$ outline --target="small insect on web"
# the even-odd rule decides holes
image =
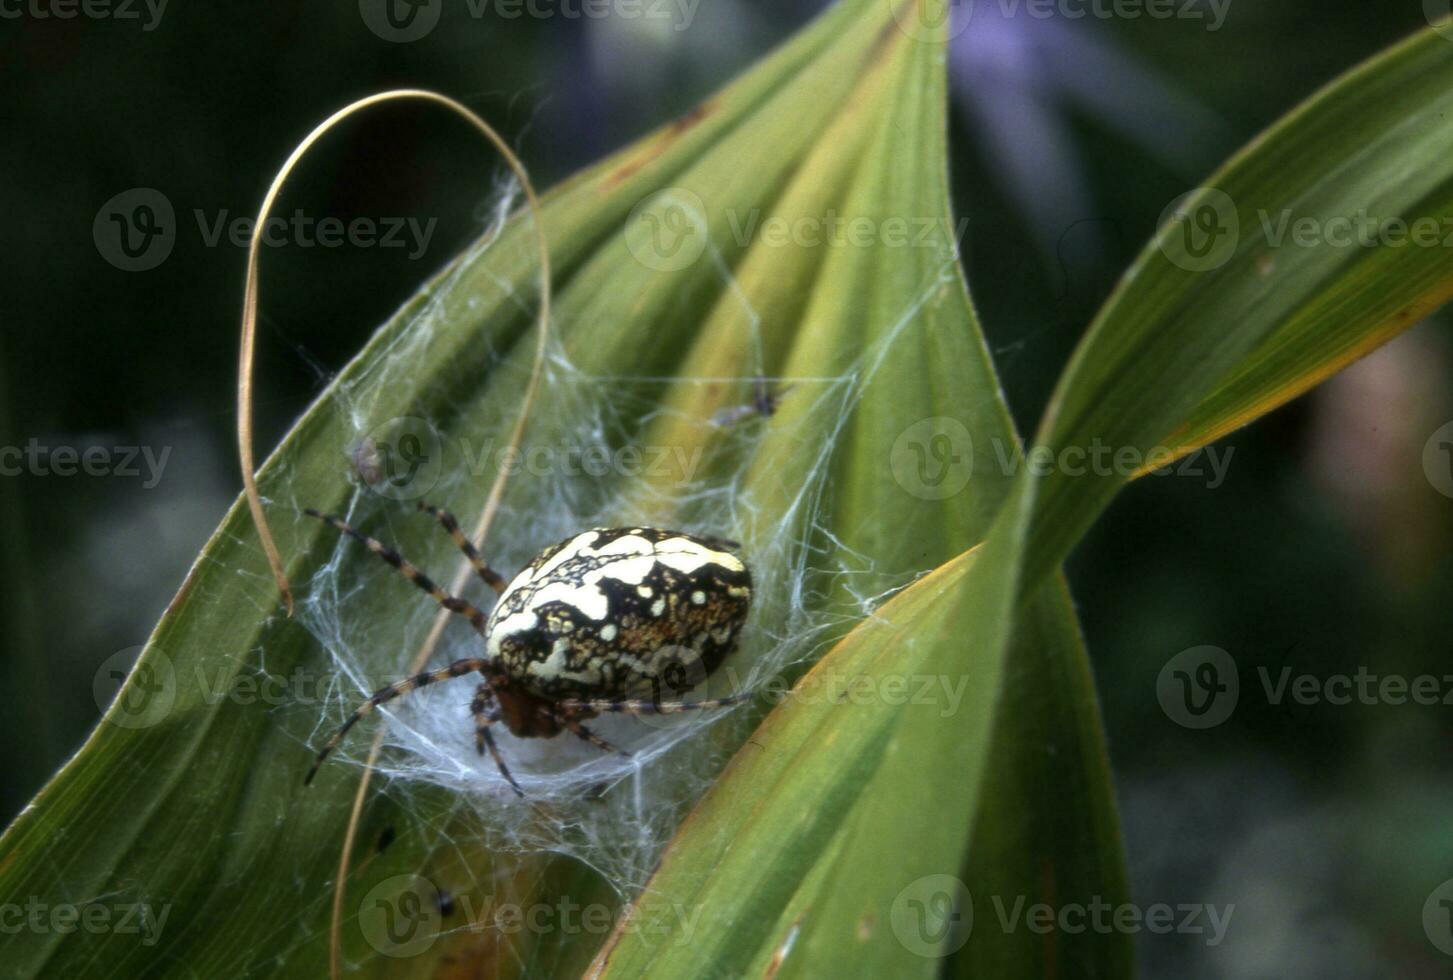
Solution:
[[[682,675],[708,676],[733,650],[750,606],[753,579],[730,541],[647,527],[591,529],[544,550],[508,583],[487,564],[447,511],[420,503],[445,528],[478,574],[500,597],[488,616],[468,601],[449,594],[396,551],[338,518],[311,510],[306,512],[364,544],[447,610],[467,619],[485,641],[484,656],[460,659],[440,669],[420,673],[381,688],[353,712],[322,750],[304,781],[310,784],[322,763],[353,726],[376,707],[429,684],[478,672],[483,677],[471,705],[479,754],[488,752],[516,794],[524,795],[499,750],[490,727],[501,722],[515,737],[553,737],[566,731],[604,751],[626,755],[583,724],[601,713],[662,714],[723,707],[747,699],[747,694],[689,702],[661,700],[663,680]]]

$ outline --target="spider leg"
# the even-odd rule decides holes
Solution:
[[[629,757],[630,753],[620,749],[593,732],[584,725],[579,718],[573,715],[568,714],[561,718],[567,729],[578,737],[604,751],[613,754]]]
[[[318,519],[362,543],[386,562],[398,570],[421,590],[428,594],[443,608],[466,617],[481,635],[485,634],[486,615],[466,600],[449,595],[414,565],[406,560],[396,551],[376,539],[362,533],[338,517],[323,514],[309,507],[305,513]]]
[[[603,713],[652,714],[670,714],[693,710],[716,709],[747,701],[752,697],[751,691],[731,696],[690,702],[664,702],[649,700],[562,700],[557,706],[567,714],[580,712]]]
[[[523,798],[525,794],[512,775],[501,754],[490,730],[490,726],[499,719],[498,705],[494,702],[492,686],[486,681],[480,685],[471,706],[476,728],[476,741],[478,753],[482,755],[488,750],[499,770],[518,796]]]
[[[483,669],[489,662],[480,658],[470,658],[457,661],[437,670],[421,673],[399,681],[380,689],[355,710],[321,750],[304,780],[305,785],[310,784],[322,764],[333,750],[338,746],[351,728],[378,706],[431,683],[457,677]]]
[[[463,532],[452,514],[445,510],[420,502],[418,506],[420,510],[433,515],[447,531],[483,581],[498,593],[502,594],[507,584],[505,579],[485,562],[475,546]]]

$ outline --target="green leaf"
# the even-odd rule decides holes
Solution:
[[[1036,664],[1030,652],[1075,647],[1074,638],[1042,625],[1057,599],[1052,570],[1140,463],[1099,471],[1081,465],[1098,444],[1143,460],[1167,439],[1166,458],[1241,423],[1315,382],[1448,297],[1449,250],[1282,246],[1275,254],[1259,212],[1325,221],[1364,208],[1376,216],[1447,219],[1453,176],[1453,45],[1426,31],[1341,80],[1254,143],[1209,182],[1211,190],[1184,209],[1192,223],[1207,203],[1220,221],[1235,212],[1241,230],[1221,238],[1225,253],[1178,246],[1187,224],[1171,222],[1136,262],[1076,353],[1048,409],[1034,453],[1052,461],[1046,472],[1024,466],[985,544],[905,590],[822,659],[799,687],[832,673],[878,680],[894,672],[969,672],[974,680],[963,722],[947,726],[926,711],[867,704],[792,703],[769,718],[686,822],[651,884],[653,893],[682,897],[709,910],[707,937],[653,956],[634,935],[622,934],[601,960],[609,975],[675,975],[720,967],[785,975],[931,975],[935,964],[905,948],[904,933],[919,928],[950,949],[964,938],[968,904],[979,914],[954,967],[964,976],[1124,973],[1124,946],[1055,931],[1044,937],[1002,929],[994,904],[1046,895],[1052,908],[1113,896],[1113,888],[1088,897],[1081,885],[1114,881],[1108,872],[1045,855],[1046,886],[1038,892],[1022,872],[1024,856],[1058,847],[1051,828],[1092,841],[1113,839],[1107,806],[1085,810],[1042,788],[1019,799],[1019,835],[999,794],[1007,779],[1033,785],[1050,767],[1005,768],[1005,755],[1050,749],[1024,720],[1089,687],[1065,681],[1068,656]],[[967,899],[922,876],[952,868],[955,842],[967,850]],[[1093,717],[1093,701],[1070,698],[1062,727],[1080,732]],[[1090,748],[1069,770],[1084,779],[1099,766]],[[1068,784],[1081,800],[1096,798],[1094,781]],[[1070,810],[1082,826],[1053,827],[1060,809]],[[965,814],[972,836],[945,815]],[[1033,690],[1059,682],[1057,695]],[[958,915],[958,934],[943,928]]]
[[[1176,454],[1204,444],[1299,394],[1408,327],[1453,296],[1453,249],[1444,245],[1453,208],[1453,49],[1444,36],[1429,28],[1333,82],[1235,156],[1183,205],[1184,219],[1168,221],[1139,257],[1084,337],[1052,398],[1037,441],[1058,456],[1070,447],[1122,446],[1145,461],[1158,446]],[[1076,476],[1056,470],[1039,483],[1029,582],[1061,559],[1127,478],[1124,471]],[[1376,223],[1396,221],[1433,232],[1423,244],[1375,233],[1362,245],[1354,223],[1364,216]],[[1221,232],[1203,257],[1191,254],[1199,221]]]
[[[616,442],[702,452],[707,485],[683,494],[671,481],[620,473],[566,483],[520,472],[486,551],[507,570],[546,544],[541,504],[572,494],[585,515],[707,524],[732,518],[762,579],[758,639],[727,667],[748,668],[790,629],[788,680],[826,643],[864,620],[879,597],[981,540],[1012,482],[996,461],[1017,444],[959,273],[946,199],[941,5],[858,0],[838,6],[734,84],[687,116],[556,188],[543,205],[555,276],[556,363],[527,432],[531,445],[580,438],[583,416],[609,412]],[[251,682],[306,676],[331,693],[338,664],[313,630],[279,616],[276,593],[244,507],[236,505],[205,549],[98,731],[0,839],[0,890],[52,905],[149,908],[153,933],[28,931],[5,936],[2,956],[16,975],[324,976],[332,882],[359,770],[330,764],[310,790],[300,783],[318,739],[339,716],[338,697],[272,703],[235,696]],[[431,570],[458,561],[439,531],[394,502],[359,494],[350,467],[360,436],[407,416],[432,420],[440,474],[469,473],[469,452],[508,431],[531,360],[535,269],[528,221],[518,217],[445,270],[376,335],[285,438],[259,475],[281,551],[307,611],[340,606],[357,620],[327,620],[329,645],[353,650],[367,687],[398,677],[432,617],[427,604],[362,549],[345,547],[299,509],[358,507],[355,517]],[[344,961],[353,972],[416,977],[456,968],[553,975],[580,970],[604,938],[588,929],[505,932],[490,916],[499,903],[616,904],[621,883],[575,861],[496,848],[469,805],[436,786],[385,785],[365,803],[344,906]],[[999,730],[1002,796],[986,834],[999,858],[965,873],[1040,881],[1045,867],[1118,895],[1120,858],[1092,690],[1068,602],[1057,588],[1024,620],[1039,678],[1015,696],[1057,706],[1075,721],[1046,734],[1039,722]],[[425,916],[443,935],[392,948],[379,912],[415,874],[454,896],[454,919]],[[642,775],[654,786],[697,786],[748,733],[726,723],[678,747]],[[976,746],[987,737],[993,691],[972,662],[955,662],[942,678],[968,691],[960,707],[932,723]],[[956,870],[975,816],[958,794],[915,809],[943,817],[915,866]],[[648,254],[649,214],[663,221],[684,201],[704,249],[683,267]],[[723,410],[750,401],[756,373],[787,378],[777,414],[735,427],[706,424]],[[1030,838],[1021,812],[1042,785],[1058,785],[1083,821],[1035,820]],[[461,516],[480,507],[489,480],[439,477]],[[848,763],[869,780],[874,759],[903,750],[883,726]],[[819,820],[849,826],[860,818],[852,783]],[[764,952],[723,932],[709,941],[734,947],[714,970]],[[627,813],[631,786],[617,786],[598,805]],[[1115,938],[1087,956],[1117,963],[1125,944]],[[953,761],[922,756],[915,772],[952,772]],[[828,754],[815,775],[834,779],[844,760]],[[944,639],[912,632],[905,645],[942,647]],[[972,459],[973,481],[942,493]],[[962,629],[962,615],[943,607],[936,621]],[[596,819],[593,801],[575,800],[580,820]],[[876,698],[883,719],[898,714],[887,695]],[[891,666],[912,681],[916,656]],[[741,908],[752,896],[736,892],[720,909]],[[748,813],[756,790],[736,801]]]
[[[959,873],[987,910],[992,896],[1034,902],[1125,898],[1118,837],[1094,694],[1068,601],[1058,585],[1022,614],[1017,662],[1035,673],[1018,673],[1004,694],[1013,708],[996,715],[1002,670],[993,645],[970,641],[982,615],[1008,632],[1008,591],[990,589],[983,597],[965,596],[967,560],[961,557],[905,591],[855,632],[798,685],[797,694],[769,717],[679,834],[650,884],[640,927],[619,932],[595,964],[609,976],[805,975],[932,975],[949,945],[930,923],[917,923],[911,902],[934,903],[940,875]],[[980,343],[951,360],[938,347],[950,338],[980,335],[954,265],[935,255],[911,256],[885,251],[826,255],[816,286],[835,323],[870,323],[902,304],[895,298],[872,310],[873,298],[888,297],[914,256],[923,263],[910,282],[938,272],[956,280],[924,311],[933,317],[929,330],[905,332],[890,349],[883,371],[905,364],[891,384],[871,385],[856,413],[865,431],[848,460],[855,465],[834,481],[843,509],[877,522],[885,552],[906,529],[891,514],[902,491],[882,479],[904,444],[904,421],[948,414],[963,419],[973,448],[971,542],[981,540],[1011,478],[999,456],[1017,457],[1017,445]],[[906,81],[892,88],[843,211],[853,215],[945,214],[942,62],[932,37],[895,50],[894,68]],[[966,946],[965,961],[1028,973],[1053,960],[1086,973],[1124,973],[1129,963],[1129,937],[1094,935],[1065,942],[981,932]],[[963,701],[891,697],[895,685],[925,683],[958,689]],[[689,935],[672,921],[677,906],[701,911]],[[869,695],[840,702],[822,693],[856,685]],[[1051,786],[1063,812],[1036,811]],[[979,778],[991,779],[996,792],[977,806]],[[898,846],[882,847],[881,824],[890,824]],[[943,380],[922,373],[946,362],[953,368]],[[931,401],[905,413],[905,401],[928,395]]]

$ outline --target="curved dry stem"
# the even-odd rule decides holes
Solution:
[[[522,409],[513,433],[511,445],[518,445],[538,383],[550,313],[550,275],[548,249],[540,216],[539,203],[523,164],[496,131],[464,105],[444,95],[423,89],[397,89],[371,95],[340,109],[314,128],[297,146],[279,170],[263,200],[249,245],[242,313],[238,392],[238,445],[245,495],[260,541],[280,593],[291,617],[293,606],[292,595],[283,564],[264,511],[256,481],[253,448],[252,401],[258,289],[258,270],[263,230],[276,199],[299,159],[329,130],[339,122],[367,108],[388,101],[415,99],[442,104],[466,120],[494,146],[520,181],[530,210],[534,214],[540,266],[539,344],[536,363],[522,402]],[[501,476],[495,482],[475,530],[476,539],[486,531],[498,507],[505,481]]]
[[[467,121],[496,148],[520,183],[535,225],[539,264],[540,291],[535,359],[508,445],[518,451],[542,375],[550,318],[551,276],[548,248],[539,201],[525,167],[501,136],[481,118],[459,102],[441,94],[421,89],[398,89],[377,93],[353,102],[329,116],[300,142],[279,170],[262,202],[249,246],[243,304],[238,390],[238,447],[246,500],[279,591],[291,617],[294,601],[279,552],[267,521],[255,477],[253,448],[252,403],[261,234],[279,192],[301,157],[329,130],[339,122],[367,108],[388,101],[415,99],[443,105]],[[376,734],[353,804],[336,876],[330,928],[330,976],[341,977],[341,922],[347,874],[373,764],[382,748],[383,732]],[[498,472],[470,538],[480,549],[497,512],[508,478],[507,470]],[[432,655],[447,621],[447,613],[440,614],[410,665],[409,673],[419,671]],[[462,563],[450,591],[460,592],[473,572],[468,563]]]

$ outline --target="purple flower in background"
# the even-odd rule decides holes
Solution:
[[[1095,217],[1082,159],[1075,146],[1071,117],[1086,118],[1132,141],[1189,184],[1201,176],[1207,161],[1221,158],[1231,140],[1228,126],[1164,75],[1096,32],[1105,27],[1089,16],[1070,19],[1021,0],[955,2],[950,49],[950,87],[978,146],[1008,195],[1029,221],[1031,233],[1049,258],[1056,258],[1061,238],[1076,224]],[[1091,12],[1089,4],[1073,9]],[[1163,29],[1176,29],[1168,20]]]
[[[1189,189],[1232,147],[1228,126],[1169,78],[1108,37],[1122,22],[1107,20],[1114,7],[1103,0],[1061,0],[1048,6],[1041,0],[951,0],[950,83],[956,109],[963,113],[972,142],[1053,268],[1108,262],[1103,273],[1120,265],[1120,257],[1106,254],[1104,234],[1109,223],[1096,207],[1073,125],[1097,125],[1141,147]],[[569,44],[570,67],[559,72],[567,85],[568,143],[586,149],[582,164],[621,140],[613,125],[630,132],[665,113],[666,94],[687,87],[708,90],[744,50],[769,46],[784,22],[802,23],[827,4],[826,0],[716,0],[698,7],[692,20],[678,24],[639,18],[612,18],[584,23]],[[1176,0],[1177,19],[1155,21],[1155,29],[1167,31],[1215,30],[1224,18],[1226,0],[1190,4]]]

